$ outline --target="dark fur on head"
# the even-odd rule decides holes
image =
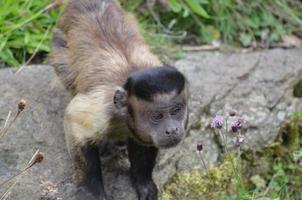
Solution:
[[[182,73],[181,73],[174,67],[167,65],[163,65],[165,66],[154,68],[149,68],[136,71],[129,76],[124,87],[124,88],[128,93],[129,96],[133,95],[147,101],[152,101],[152,97],[156,94],[163,93],[168,93],[174,90],[176,90],[178,94],[184,89],[185,83],[185,78]]]

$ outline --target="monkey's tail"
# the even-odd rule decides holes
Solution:
[[[68,55],[68,49],[66,39],[64,33],[58,29],[53,30],[53,34],[51,42],[52,50],[50,58],[51,65],[53,66],[55,71],[57,75],[60,79],[66,89],[73,94],[75,93],[75,87],[74,83],[75,81],[75,76],[72,72],[72,71],[68,65],[69,56]]]

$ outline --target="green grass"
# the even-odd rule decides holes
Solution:
[[[46,6],[52,2],[49,0],[44,1],[32,0],[2,0],[0,3],[0,52],[0,66],[10,65],[13,66],[19,66],[23,63],[25,63],[28,58],[35,53],[40,52],[50,52],[49,43],[51,29],[56,22],[56,19],[59,11],[55,10],[49,12],[43,11]]]
[[[284,35],[294,35],[302,39],[302,3],[298,0],[185,0],[167,0],[170,7],[170,11],[164,12],[157,6],[149,8],[145,6],[145,0],[120,0],[126,10],[134,13],[138,18],[144,34],[153,51],[159,55],[165,60],[181,57],[183,54],[175,44],[189,44],[197,45],[210,43],[215,40],[219,40],[226,44],[244,47],[248,47],[258,42],[258,46],[267,47],[279,43]],[[53,1],[51,0],[42,1],[34,0],[1,0],[0,5],[0,66],[19,66],[27,61],[38,52],[38,56],[50,52],[49,43],[51,35],[51,29],[54,26],[59,15],[60,9],[54,9],[46,12],[42,10]]]
[[[302,121],[302,112],[300,111],[295,111],[297,112],[293,112],[291,115],[292,117],[298,120]]]

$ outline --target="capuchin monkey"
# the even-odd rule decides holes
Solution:
[[[56,28],[53,32],[51,62],[59,78],[73,97],[66,109],[64,119],[65,136],[69,152],[72,158],[77,182],[82,185],[99,200],[103,200],[107,198],[104,190],[98,144],[106,138],[118,134],[121,140],[126,141],[130,164],[130,174],[133,185],[137,192],[138,200],[157,200],[157,187],[152,179],[152,173],[156,160],[158,150],[176,146],[185,137],[185,128],[187,121],[187,105],[188,95],[186,78],[174,67],[161,63],[157,57],[151,53],[148,47],[139,33],[138,27],[134,19],[123,11],[120,5],[115,0],[68,0]]]

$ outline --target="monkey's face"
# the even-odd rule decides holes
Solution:
[[[114,97],[114,103],[119,112],[126,115],[128,125],[132,132],[135,139],[144,144],[154,145],[160,148],[166,148],[174,146],[181,141],[185,134],[185,127],[187,120],[187,89],[185,77],[176,68],[169,66],[164,66],[162,67],[142,69],[135,72],[129,76],[126,83],[123,88],[116,90]]]
[[[129,127],[133,133],[133,137],[140,142],[146,144],[154,145],[159,148],[167,148],[172,147],[176,145],[184,138],[185,134],[185,126],[187,115],[187,106],[186,97],[183,93],[178,96],[175,91],[168,94],[159,94],[154,97],[152,102],[149,102],[135,98],[131,98],[129,102],[128,109],[129,113],[127,119]]]

